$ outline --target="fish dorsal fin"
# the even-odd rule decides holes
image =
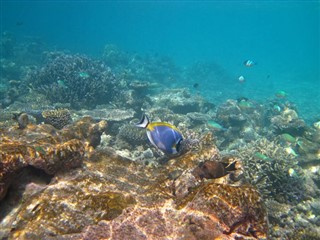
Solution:
[[[142,128],[146,128],[148,125],[150,121],[149,120],[149,119],[146,114],[143,114],[141,119],[139,123],[136,124],[136,126]]]

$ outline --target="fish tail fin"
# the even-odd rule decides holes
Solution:
[[[148,116],[145,114],[143,114],[141,119],[139,123],[136,124],[136,126],[142,128],[146,128],[148,125],[150,121],[149,120]]]

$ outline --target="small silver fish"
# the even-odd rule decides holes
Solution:
[[[246,62],[245,60],[243,64],[247,67],[251,67],[257,64],[253,61],[251,60],[246,60]]]

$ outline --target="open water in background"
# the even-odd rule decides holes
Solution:
[[[38,36],[49,45],[79,53],[100,57],[106,44],[111,43],[124,50],[140,54],[155,53],[172,57],[178,66],[188,66],[198,61],[205,62],[212,62],[222,69],[221,77],[197,80],[199,93],[214,102],[225,99],[243,96],[262,102],[274,97],[275,91],[282,90],[288,92],[288,99],[297,104],[299,112],[310,123],[320,119],[320,41],[319,37],[320,27],[320,1],[314,1],[125,1],[1,1],[1,32],[8,31],[13,33],[18,41],[30,36]],[[171,87],[192,87],[194,81],[188,82],[175,82]],[[247,59],[255,60],[258,64],[248,69],[242,63]],[[246,79],[246,83],[240,84],[237,79],[242,74]]]

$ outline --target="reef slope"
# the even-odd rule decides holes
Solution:
[[[267,215],[263,202],[258,193],[253,187],[244,185],[239,181],[242,169],[237,160],[231,157],[222,159],[209,134],[203,138],[200,145],[191,151],[160,166],[146,166],[119,156],[111,149],[107,148],[93,151],[89,146],[91,137],[82,137],[78,134],[65,134],[69,131],[75,133],[80,126],[86,125],[88,129],[97,129],[98,123],[93,123],[86,119],[89,123],[85,124],[81,121],[63,130],[53,132],[57,135],[64,133],[65,141],[80,141],[83,153],[77,158],[83,160],[82,166],[77,169],[49,172],[54,175],[49,184],[36,188],[39,183],[30,181],[22,191],[22,196],[18,204],[4,215],[1,224],[1,237],[12,239],[124,239],[184,239],[266,239],[268,230]],[[195,169],[199,168],[199,164],[207,161],[231,163],[235,166],[231,172],[219,178],[209,179],[201,177]],[[14,194],[9,194],[1,207],[5,208],[7,203]],[[17,129],[21,138],[21,130]],[[32,194],[26,193],[32,189]]]

